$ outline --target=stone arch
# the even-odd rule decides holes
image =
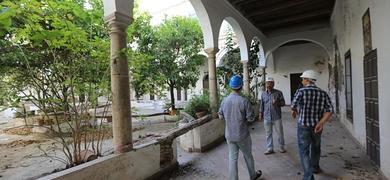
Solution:
[[[224,20],[230,24],[233,29],[234,33],[235,33],[238,39],[238,43],[240,50],[240,54],[241,60],[248,60],[249,58],[248,41],[247,43],[246,38],[242,29],[240,25],[234,18],[230,17],[226,17]]]
[[[212,18],[203,4],[202,1],[198,0],[189,0],[192,5],[199,20],[200,25],[203,33],[204,45],[205,49],[210,48],[218,47],[218,35],[221,23],[216,18]]]
[[[293,38],[295,39],[291,39],[280,42],[274,46],[268,49],[268,50],[265,54],[265,58],[266,60],[265,65],[267,66],[269,58],[270,53],[271,54],[277,49],[287,43],[297,41],[307,41],[307,42],[315,44],[321,48],[327,53],[329,60],[332,58],[332,55],[328,47],[322,43],[312,39],[304,38]]]
[[[279,83],[275,86],[281,90],[285,96],[286,103],[290,103],[296,91],[299,87],[300,80],[299,76],[304,70],[311,69],[318,71],[321,74],[317,82],[317,86],[325,90],[329,85],[329,76],[331,71],[329,69],[329,61],[331,57],[324,45],[316,41],[301,38],[297,39],[290,39],[276,45],[267,52],[266,73],[274,78]],[[287,46],[283,45],[290,44]]]
[[[318,45],[324,49],[327,53],[329,57],[332,57],[333,51],[333,43],[332,38],[333,40],[332,30],[328,28],[325,28],[321,29],[301,32],[290,34],[282,35],[274,37],[269,38],[266,43],[265,46],[266,58],[268,59],[269,55],[276,49],[285,44],[289,42],[296,41],[308,41]]]
[[[313,43],[323,48],[330,58],[332,56],[331,53],[325,45],[315,40],[302,38],[295,38],[297,39],[292,39],[284,41],[269,49],[266,54],[266,58],[268,58],[269,55],[277,49],[283,45],[290,42],[297,41],[305,41]]]

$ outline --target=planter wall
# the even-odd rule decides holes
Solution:
[[[121,154],[115,154],[104,157],[98,159],[72,168],[56,173],[40,178],[42,180],[50,179],[67,180],[95,180],[118,179],[130,179],[135,180],[154,179],[165,170],[171,169],[177,167],[177,150],[176,141],[173,141],[172,148],[161,148],[161,144],[154,144],[129,152]],[[161,164],[161,155],[174,153],[170,157],[173,159],[167,164],[165,159],[164,164]],[[172,151],[171,153],[161,152],[167,150]]]
[[[189,152],[203,152],[208,150],[214,147],[223,141],[224,141],[224,137],[225,125],[223,120],[219,119],[214,119],[209,122],[192,130],[181,136],[180,137],[180,146],[185,150]]]

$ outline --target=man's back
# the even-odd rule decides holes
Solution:
[[[254,117],[253,110],[248,100],[244,98],[238,94],[233,92],[222,101],[219,113],[225,121],[226,123],[225,136],[227,140],[233,142],[237,142],[248,136],[249,136],[248,121],[254,121]]]
[[[292,106],[294,107],[298,106],[299,110],[299,114],[298,121],[301,125],[314,127],[316,125],[317,121],[319,121],[323,115],[324,112],[333,112],[333,107],[330,99],[327,93],[314,85],[309,85],[298,90],[294,96],[294,101],[293,99]]]

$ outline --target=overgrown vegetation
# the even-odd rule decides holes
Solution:
[[[217,82],[226,89],[228,89],[229,80],[234,74],[242,75],[243,71],[243,65],[241,61],[240,50],[237,44],[234,40],[234,35],[233,31],[230,26],[226,31],[226,40],[225,44],[226,54],[222,57],[221,61],[221,65],[217,69],[217,73],[219,81]],[[261,75],[255,70],[258,66],[259,60],[259,54],[261,45],[259,40],[254,40],[250,47],[248,64],[249,76],[250,81],[256,77]],[[254,86],[261,86],[260,82]]]
[[[101,156],[102,142],[107,133],[103,129],[103,124],[96,119],[92,119],[96,111],[91,113],[89,109],[96,109],[99,105],[96,99],[100,96],[109,96],[109,76],[108,71],[109,47],[108,34],[102,19],[102,2],[98,0],[88,0],[91,9],[84,8],[87,1],[80,0],[76,1],[34,0],[14,0],[1,2],[1,17],[8,17],[11,23],[1,23],[8,25],[2,27],[0,36],[1,52],[0,66],[2,70],[0,75],[2,84],[8,84],[2,90],[2,101],[14,106],[22,103],[31,103],[37,107],[41,113],[41,125],[50,130],[56,141],[61,144],[66,158],[61,160],[68,168],[84,162],[83,151],[92,150],[94,154]]]
[[[210,113],[210,107],[209,98],[209,94],[207,93],[202,93],[204,94],[196,95],[192,96],[192,97],[187,103],[184,109],[184,111],[191,115],[191,116],[196,117],[196,113],[199,112],[205,112],[206,114]]]
[[[50,0],[6,0],[0,2],[0,105],[7,107],[17,107],[23,109],[18,114],[26,119],[30,117],[24,107],[25,104],[32,104],[39,108],[40,116],[34,124],[50,130],[55,140],[62,145],[62,149],[66,159],[60,160],[70,167],[83,163],[84,159],[82,151],[92,150],[95,155],[102,155],[102,140],[111,133],[103,123],[103,118],[96,119],[96,115],[106,117],[110,101],[109,46],[110,41],[107,28],[103,21],[103,13],[102,0],[68,0],[64,1]],[[199,74],[198,68],[203,63],[205,58],[198,54],[202,48],[203,40],[199,24],[195,18],[175,17],[165,19],[161,25],[155,26],[150,25],[150,15],[140,12],[136,8],[134,21],[128,29],[128,40],[130,47],[127,52],[132,86],[136,91],[137,98],[147,93],[159,95],[169,87],[172,98],[171,105],[174,110],[173,89],[187,89],[195,85]],[[109,101],[104,104],[98,104],[98,97],[107,97]]]

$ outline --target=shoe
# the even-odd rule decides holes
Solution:
[[[319,168],[312,168],[312,172],[313,174],[317,174],[322,172],[321,168],[317,167]]]
[[[253,178],[252,179],[252,180],[256,180],[261,177],[262,173],[262,171],[261,170],[257,170],[256,172],[256,176]]]
[[[279,150],[280,153],[285,153],[286,151],[282,146]]]
[[[273,153],[275,152],[271,149],[269,149],[263,153],[266,155],[268,155]]]

